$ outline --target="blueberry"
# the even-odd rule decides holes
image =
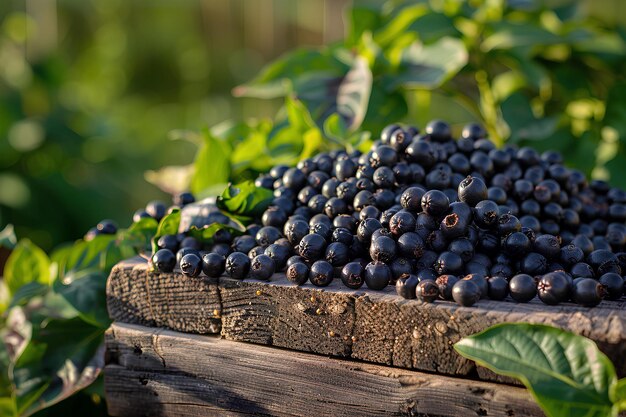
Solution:
[[[602,300],[604,294],[604,290],[602,284],[595,280],[590,278],[582,278],[572,287],[572,300],[578,304],[588,307],[593,307],[599,304]]]
[[[449,209],[450,203],[448,197],[442,192],[438,190],[430,190],[424,194],[421,201],[421,205],[424,212],[434,217],[438,217],[442,215]]]
[[[191,253],[182,257],[180,263],[180,267],[183,274],[187,276],[194,277],[198,276],[202,270],[202,261],[200,257],[195,254]]]
[[[333,279],[333,268],[331,264],[325,261],[320,260],[313,263],[310,268],[309,275],[309,279],[313,285],[320,287],[324,287],[329,285]]]
[[[349,288],[354,289],[358,289],[363,285],[364,281],[364,269],[363,265],[359,262],[350,262],[345,265],[342,269],[341,274],[341,279],[344,285]]]
[[[157,272],[172,272],[176,264],[176,258],[174,254],[171,250],[167,249],[160,249],[152,256],[151,261],[153,266]]]
[[[509,292],[509,283],[504,277],[498,276],[494,276],[487,279],[488,287],[488,295],[490,299],[499,301],[504,300],[507,296]]]
[[[330,263],[333,267],[339,266],[343,266],[349,262],[349,249],[347,245],[343,243],[339,242],[332,242],[326,247],[325,256],[326,261]],[[351,234],[349,238],[352,238]]]
[[[417,299],[424,302],[431,303],[435,301],[439,296],[439,288],[435,281],[429,280],[421,280],[417,285],[415,291]]]
[[[417,233],[413,232],[408,232],[400,236],[397,242],[397,247],[400,254],[405,257],[418,259],[422,256],[425,249],[425,242]]]
[[[275,265],[274,260],[267,255],[259,255],[252,259],[250,266],[250,271],[248,277],[253,279],[264,280],[269,280],[273,274],[275,270]]]
[[[537,284],[537,290],[539,298],[546,304],[551,305],[555,305],[568,300],[570,296],[571,292],[570,284],[566,277],[562,274],[557,272],[552,272],[544,275],[540,278]]]
[[[447,274],[445,275],[441,275],[437,277],[435,281],[438,286],[439,290],[440,297],[446,300],[453,300],[452,290],[454,285],[459,281],[458,277],[454,275]]]
[[[414,216],[410,212],[406,211],[399,211],[390,218],[389,223],[389,228],[392,234],[397,237],[402,235],[408,232],[414,231],[416,226],[416,220]]]
[[[145,210],[151,217],[159,221],[165,216],[167,210],[167,206],[162,201],[155,200],[148,203]]]
[[[157,241],[157,246],[161,249],[168,249],[173,252],[176,252],[178,248],[179,244],[178,240],[176,236],[177,235],[162,235]]]
[[[391,280],[391,272],[388,266],[381,262],[374,261],[370,263],[365,267],[364,276],[364,281],[368,288],[375,290],[382,290],[388,285]]]
[[[458,187],[458,192],[459,200],[466,203],[470,206],[474,207],[480,202],[487,199],[487,188],[485,184],[481,179],[476,177],[469,176],[462,181]]]
[[[273,226],[265,226],[261,228],[256,234],[256,238],[257,244],[262,245],[268,245],[273,243],[277,240],[282,237],[282,235],[279,229]]]
[[[240,252],[234,252],[226,258],[225,265],[225,271],[230,277],[235,279],[242,280],[246,277],[249,271],[250,267],[250,260],[247,255]]]
[[[216,278],[220,276],[224,273],[225,269],[225,257],[215,253],[209,252],[202,257],[202,270],[204,274],[210,277]]]
[[[297,285],[302,285],[308,281],[309,275],[309,267],[305,263],[301,262],[294,262],[293,264],[289,265],[286,272],[286,276],[288,280]]]
[[[517,302],[525,303],[531,300],[536,296],[537,292],[537,285],[533,277],[527,274],[519,274],[514,276],[513,276],[509,282],[509,291],[511,298]]]
[[[370,257],[375,261],[387,263],[391,262],[395,258],[396,254],[396,242],[392,239],[386,236],[381,236],[371,241],[370,249]]]
[[[474,282],[467,280],[459,280],[452,288],[452,297],[456,303],[462,306],[469,307],[475,304],[481,297],[481,292],[478,286]]]
[[[298,251],[301,256],[308,261],[314,261],[320,259],[324,256],[326,247],[326,240],[321,236],[317,234],[313,233],[305,236],[300,240],[298,247]]]
[[[101,221],[96,225],[96,229],[101,233],[99,234],[104,234],[111,235],[116,233],[118,229],[117,224],[112,220],[106,219]]]
[[[623,278],[619,275],[615,273],[606,273],[600,277],[599,282],[603,287],[606,298],[610,300],[616,300],[620,298],[624,292],[624,282]]]
[[[264,254],[271,258],[274,263],[276,271],[281,271],[285,266],[288,258],[290,257],[291,253],[290,247],[276,243],[270,245],[265,249]]]

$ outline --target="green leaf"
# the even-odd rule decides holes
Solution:
[[[324,127],[323,125],[324,134],[330,139],[339,144],[343,144],[348,138],[348,129],[344,120],[338,113],[332,113],[324,122]]]
[[[90,324],[105,329],[110,325],[111,321],[108,315],[106,304],[106,291],[105,293],[107,275],[101,271],[93,269],[74,272],[72,272],[64,277],[63,281],[56,281],[53,285],[53,290],[67,301],[78,312],[81,319]]]
[[[427,4],[410,4],[410,5],[394,10],[394,16],[386,23],[384,27],[378,30],[374,34],[374,41],[384,49],[392,43],[403,34],[406,33],[408,28],[419,18],[425,15],[429,12],[429,8]]]
[[[444,14],[432,11],[418,18],[409,26],[408,31],[417,33],[421,41],[425,43],[435,42],[440,39],[447,36],[459,37],[460,33],[455,27],[452,19]]]
[[[9,372],[10,377],[15,385],[15,392],[17,408],[20,415],[29,416],[37,411],[56,403],[87,386],[96,379],[104,365],[103,329],[87,324],[79,318],[67,320],[53,319],[33,328],[32,338]]]
[[[375,84],[372,90],[369,107],[362,128],[364,130],[372,132],[375,137],[380,134],[383,128],[387,125],[389,120],[400,121],[406,117],[408,112],[408,105],[403,93],[399,91],[387,92],[379,85]]]
[[[13,225],[8,223],[0,233],[0,247],[4,247],[8,249],[13,249],[17,243],[17,239],[15,234]]]
[[[282,56],[264,68],[256,78],[250,82],[235,88],[232,93],[238,97],[276,98],[287,95],[291,90],[291,83],[296,81],[302,76],[319,72],[331,73],[334,77],[343,75],[347,70],[346,66],[333,55],[330,50],[326,49],[319,50],[306,48],[293,51]]]
[[[150,217],[140,219],[138,222],[135,222],[126,230],[121,233],[121,238],[123,242],[127,242],[137,249],[144,249],[149,247],[151,238],[157,233],[158,223],[156,220]]]
[[[372,74],[364,57],[356,56],[353,65],[339,85],[336,98],[337,104],[337,112],[344,120],[349,131],[353,132],[361,126],[367,112],[372,86]]]
[[[180,224],[181,214],[180,209],[174,208],[172,212],[163,217],[158,225],[156,233],[152,239],[152,252],[156,252],[158,249],[157,242],[160,237],[166,235],[174,235],[178,233],[178,229]]]
[[[237,222],[238,227],[231,227],[233,226],[217,223],[213,223],[209,225],[199,228],[195,226],[191,226],[188,232],[188,235],[191,236],[204,243],[211,243],[213,237],[217,231],[222,230],[228,230],[234,236],[242,235],[245,231],[245,227],[241,223]]]
[[[480,48],[485,52],[497,49],[502,49],[506,50],[514,48],[543,46],[556,44],[565,42],[563,38],[539,26],[529,23],[513,23],[504,21],[494,25],[494,32],[483,41]]]
[[[88,241],[82,240],[77,241],[72,247],[63,265],[60,264],[59,276],[62,277],[67,273],[71,271],[77,271],[85,269],[98,268],[106,271],[111,266],[108,260],[107,255],[117,243],[115,235],[96,235],[93,239]]]
[[[613,390],[611,392],[611,399],[615,405],[616,411],[621,411],[626,410],[626,378],[624,378],[619,380],[615,385]]]
[[[48,285],[40,283],[35,281],[36,282],[31,282],[22,286],[14,293],[10,303],[10,307],[18,306],[22,306],[26,304],[31,300],[36,297],[42,297],[48,292],[50,288]]]
[[[416,42],[402,52],[398,74],[385,76],[383,82],[389,92],[399,87],[411,89],[416,88],[432,89],[437,87],[461,70],[468,63],[468,53],[462,41],[454,38],[445,37],[432,44],[426,45]]]
[[[511,133],[510,140],[514,142],[527,139],[530,140],[539,140],[548,138],[554,133],[557,127],[558,120],[555,116],[539,118],[534,116],[529,100],[525,95],[518,91],[509,95],[501,104],[502,115],[509,127]]]
[[[262,187],[256,187],[252,181],[248,181],[235,185],[229,185],[227,189],[218,198],[216,203],[219,208],[232,215],[244,223],[251,221],[255,217],[260,216],[263,212],[270,205],[273,198],[272,191]]]
[[[586,338],[550,326],[521,323],[506,323],[491,327],[480,333],[465,338],[454,345],[455,350],[463,356],[471,359],[497,373],[520,379],[549,417],[553,417],[566,415],[571,417],[584,416],[590,417],[594,416],[601,417],[612,415],[612,403],[609,393],[616,381],[615,371],[611,362],[597,347],[594,342]]]
[[[50,261],[45,252],[27,239],[21,239],[18,243],[7,260],[4,272],[4,279],[11,294],[15,294],[20,287],[31,282],[38,282],[48,285],[50,282]]]
[[[218,139],[212,135],[208,129],[204,129],[202,132],[203,143],[200,147],[197,153],[193,164],[194,170],[190,186],[192,193],[200,193],[212,185],[227,182],[230,176],[230,157],[232,150],[228,142],[223,140]]]
[[[189,190],[194,173],[194,164],[188,164],[190,165],[178,166],[166,166],[156,170],[149,170],[144,172],[144,179],[148,182],[156,186],[164,192],[170,194],[176,194]]]
[[[8,417],[17,417],[17,411],[15,407],[15,403],[12,397],[8,396],[6,397],[0,397],[0,415]]]
[[[362,36],[365,31],[374,31],[380,27],[382,20],[380,13],[372,7],[354,7],[348,8],[346,13],[347,31],[345,42],[348,47],[357,45]]]

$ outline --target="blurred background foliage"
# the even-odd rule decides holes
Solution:
[[[134,210],[153,198],[170,199],[164,193],[144,180],[144,171],[166,165],[190,163],[197,148],[188,142],[167,140],[171,129],[197,129],[229,119],[272,116],[280,104],[250,99],[234,100],[230,92],[232,87],[249,79],[268,61],[299,45],[319,45],[343,37],[341,12],[347,1],[297,0],[178,1],[66,0],[8,0],[0,2],[0,225],[14,223],[18,237],[27,237],[47,250],[62,242],[79,238],[101,218],[111,218],[127,226]]]
[[[468,64],[452,79],[433,91],[406,84],[391,93],[373,88],[371,108],[392,99],[388,113],[423,125],[429,118],[444,117],[456,125],[483,118],[495,140],[508,139],[542,149],[552,147],[564,151],[569,163],[618,185],[626,185],[626,150],[619,146],[626,136],[623,116],[626,105],[624,45],[626,5],[619,0],[551,0],[544,2],[513,0],[508,2],[440,0],[383,3],[374,1],[302,0],[153,1],[89,0],[8,0],[0,3],[0,225],[14,223],[18,236],[27,237],[48,251],[60,242],[76,239],[105,216],[127,225],[131,212],[152,198],[169,198],[144,179],[143,172],[168,165],[184,166],[192,161],[197,147],[188,141],[169,141],[167,133],[173,129],[197,129],[227,120],[272,117],[284,101],[232,97],[230,89],[253,78],[264,65],[296,47],[336,44],[368,57],[375,77],[387,71],[397,76],[398,66],[385,67],[403,47],[417,39],[427,47],[445,36],[461,40],[469,53]],[[367,116],[362,128],[376,130],[386,121]],[[344,25],[342,12],[349,3],[355,6]],[[239,90],[239,96],[278,97],[282,94],[260,95]],[[247,174],[234,166],[228,177]]]

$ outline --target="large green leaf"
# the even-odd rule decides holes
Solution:
[[[56,281],[53,285],[53,290],[67,301],[79,314],[80,318],[92,325],[106,329],[111,323],[106,306],[106,291],[105,293],[107,275],[103,271],[93,269],[71,272],[65,276],[63,281]]]
[[[67,320],[52,319],[34,327],[32,337],[15,363],[10,369],[9,374],[15,386],[15,395],[18,412],[23,416],[28,416],[39,410],[56,403],[88,385],[96,379],[104,364],[103,329],[88,324],[79,318]]]
[[[171,212],[161,219],[154,236],[152,239],[152,252],[156,252],[158,249],[157,242],[160,237],[166,235],[170,235],[177,234],[180,223],[181,213],[179,209],[175,208]]]
[[[97,235],[91,240],[80,240],[75,243],[68,252],[60,254],[58,263],[59,277],[62,277],[70,271],[77,271],[85,269],[98,268],[105,270],[112,266],[107,255],[112,251],[117,244],[116,235]]]
[[[214,137],[208,129],[204,129],[202,132],[203,143],[200,147],[196,155],[194,162],[194,170],[190,186],[192,192],[199,194],[212,185],[227,182],[230,176],[230,156],[232,152],[231,145],[226,141]]]
[[[481,49],[486,52],[495,49],[507,49],[523,47],[532,47],[542,45],[551,45],[564,42],[564,38],[557,35],[533,23],[523,22],[525,23],[514,23],[503,21],[494,25],[494,32],[482,42]]]
[[[455,344],[454,348],[460,354],[497,373],[520,379],[529,390],[549,417],[566,416],[604,417],[614,415],[610,393],[617,381],[613,365],[591,340],[550,326],[521,323],[507,323],[494,326],[478,334],[467,337]]]
[[[50,260],[43,250],[36,246],[29,239],[21,239],[18,243],[7,260],[4,272],[4,279],[11,294],[13,294],[22,286],[31,282],[39,282],[47,285],[50,281]]]
[[[453,76],[468,63],[468,52],[461,40],[449,37],[444,37],[429,46],[416,41],[402,52],[398,74],[386,75],[383,82],[389,92],[399,87],[408,88],[425,88],[429,89],[436,88],[449,78]]]
[[[235,88],[232,93],[239,97],[243,96],[263,98],[274,98],[284,96],[292,90],[292,82],[297,82],[300,77],[318,73],[329,73],[333,77],[342,76],[347,70],[346,65],[336,58],[329,49],[299,49],[284,55],[264,68],[258,76],[250,82]]]
[[[337,104],[337,112],[344,120],[348,129],[353,132],[360,127],[364,119],[367,112],[372,86],[372,74],[364,57],[356,56],[353,65],[339,85],[336,98]]]
[[[247,181],[236,185],[230,185],[217,200],[217,206],[241,221],[245,223],[250,221],[256,216],[260,216],[266,208],[270,205],[273,198],[273,194],[271,190],[261,187],[256,187],[252,181]]]
[[[9,249],[13,249],[17,242],[16,236],[14,230],[13,224],[7,224],[4,228],[0,233],[0,247],[4,247]]]

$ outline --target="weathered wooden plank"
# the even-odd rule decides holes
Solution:
[[[107,305],[110,317],[123,322],[159,327],[166,327],[184,332],[206,334],[219,333],[221,329],[221,305],[217,280],[206,277],[190,278],[178,273],[162,274],[149,272],[147,263],[140,258],[135,258],[119,264],[114,267],[107,282]]]
[[[195,416],[220,415],[331,416],[427,415],[432,416],[539,416],[543,414],[525,389],[496,384],[435,375],[376,365],[224,340],[216,337],[176,333],[172,331],[125,324],[113,324],[106,337],[109,364],[105,369],[105,385],[109,413],[114,416]]]
[[[449,302],[439,302],[428,304],[403,299],[395,295],[392,288],[379,292],[370,292],[355,299],[356,323],[353,336],[352,357],[365,360],[397,366],[444,373],[465,375],[471,372],[475,366],[472,361],[466,360],[454,352],[453,344],[464,337],[478,332],[497,323],[508,322],[526,322],[552,325],[588,337],[597,342],[599,346],[613,361],[619,374],[623,376],[626,372],[626,313],[623,302],[606,302],[595,308],[586,308],[574,305],[547,306],[536,300],[526,304],[482,300],[475,306],[468,309]],[[478,368],[479,375],[485,379],[512,382],[511,379],[499,377],[484,368]]]
[[[460,307],[451,302],[439,301],[431,305],[400,298],[390,286],[384,291],[348,290],[337,280],[323,290],[308,284],[298,288],[287,281],[283,275],[277,273],[269,283],[251,280],[239,281],[221,277],[218,285],[209,283],[203,278],[188,278],[178,274],[152,274],[143,266],[119,265],[109,280],[108,296],[110,316],[117,321],[167,327],[185,332],[210,333],[211,325],[218,321],[211,314],[212,310],[219,312],[222,325],[221,334],[227,339],[271,345],[302,351],[353,358],[371,362],[454,375],[472,375],[477,371],[482,379],[514,383],[511,379],[499,377],[456,354],[452,345],[463,337],[480,331],[496,323],[521,321],[554,325],[591,338],[613,362],[620,377],[626,376],[626,301],[604,302],[596,308],[585,308],[570,304],[547,306],[538,301],[525,304],[482,300],[472,308]]]
[[[352,342],[351,337],[355,321],[354,306],[354,299],[351,294],[333,286],[331,290],[322,290],[310,287],[296,287],[284,278],[271,283],[250,280],[240,281],[221,277],[219,286],[222,309],[222,334],[226,339],[266,344],[308,352],[337,356],[349,356]]]

